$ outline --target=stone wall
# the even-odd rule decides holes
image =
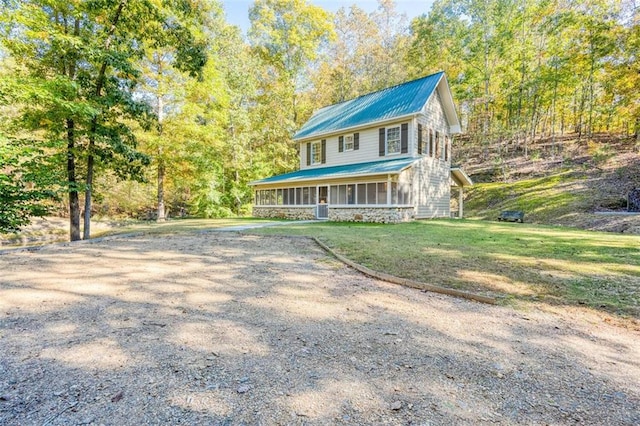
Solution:
[[[414,219],[414,207],[381,207],[377,208],[373,207],[335,208],[330,207],[328,220],[333,221],[360,222],[391,223],[407,222]],[[276,207],[254,206],[253,211],[253,216],[259,218],[273,218],[297,220],[311,220],[315,219],[315,206],[298,208],[280,206]]]
[[[395,223],[411,221],[414,217],[414,211],[413,207],[400,207],[390,208],[386,207],[382,208],[360,207],[356,208],[329,208],[329,220],[334,221],[359,222]]]
[[[315,219],[315,206],[295,207],[291,207],[279,206],[277,207],[253,206],[253,216],[259,218],[274,218],[298,220],[311,220]]]

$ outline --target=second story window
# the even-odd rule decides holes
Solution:
[[[324,164],[326,163],[326,139],[322,139],[321,141],[317,142],[308,142],[306,145],[306,166]]]
[[[433,129],[429,129],[429,146],[428,150],[429,154],[430,157],[434,157],[434,138]]]
[[[427,128],[423,126],[419,126],[419,146],[418,148],[419,154],[425,155],[429,155],[429,149],[428,140],[429,136]]]
[[[345,151],[350,151],[354,149],[354,139],[353,135],[348,135],[344,137],[344,147]]]
[[[321,143],[319,142],[315,142],[311,144],[311,163],[312,165],[321,164],[322,157],[321,156]]]
[[[338,152],[342,152],[349,151],[359,150],[359,133],[356,132],[350,135],[342,135],[338,137]]]
[[[386,153],[389,154],[400,153],[401,148],[400,133],[400,127],[392,127],[387,129],[386,136]]]
[[[444,139],[444,159],[445,161],[449,161],[450,151],[450,138],[447,136],[445,136]]]

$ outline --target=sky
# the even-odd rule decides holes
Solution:
[[[246,33],[249,26],[248,11],[254,0],[222,0],[223,5],[226,12],[227,20],[230,24],[237,25]],[[367,12],[371,12],[376,10],[378,6],[378,0],[310,0],[310,3],[323,8],[328,11],[335,12],[342,7],[348,8],[354,4]],[[400,13],[405,13],[410,20],[415,17],[426,13],[430,10],[433,0],[395,0],[396,10]]]

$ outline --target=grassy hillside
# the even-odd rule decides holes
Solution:
[[[502,210],[521,210],[525,212],[525,220],[534,223],[571,226],[587,229],[634,233],[640,233],[640,216],[628,216],[613,214],[626,211],[628,192],[635,188],[640,188],[640,147],[631,138],[621,138],[602,135],[590,142],[580,141],[575,135],[558,138],[554,148],[548,139],[542,139],[526,147],[505,145],[491,148],[473,148],[463,142],[456,157],[477,184],[468,190],[465,199],[465,217],[494,220]],[[601,212],[611,213],[604,216]]]

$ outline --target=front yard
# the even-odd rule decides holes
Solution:
[[[261,234],[302,235],[315,236],[344,256],[371,269],[414,280],[498,297],[507,303],[536,301],[554,305],[569,305],[586,306],[625,318],[640,319],[640,236],[585,231],[561,227],[465,220],[432,220],[393,225],[338,223],[318,223],[267,228],[254,231]]]

